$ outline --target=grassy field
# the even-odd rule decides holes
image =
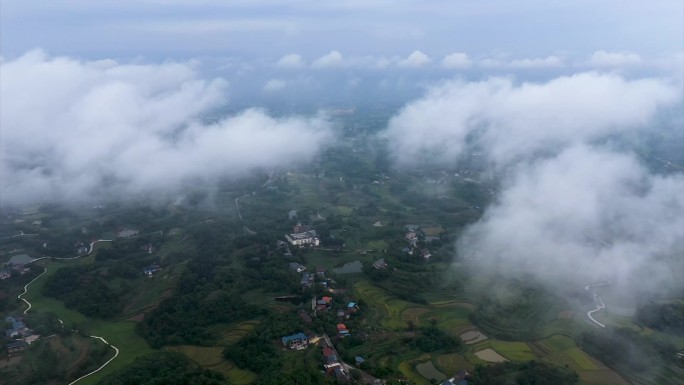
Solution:
[[[416,365],[415,369],[420,375],[429,380],[441,381],[447,378],[447,376],[435,367],[432,361],[426,361]]]
[[[575,347],[565,350],[565,352],[578,366],[582,370],[594,370],[598,369],[591,358],[585,353],[577,347]]]
[[[461,369],[470,370],[474,369],[474,365],[466,360],[464,356],[460,354],[443,354],[433,358],[433,362],[437,368],[448,376],[452,375]]]
[[[117,347],[120,351],[119,356],[101,371],[79,382],[81,385],[97,384],[101,379],[110,374],[131,364],[137,357],[154,352],[144,339],[135,333],[135,323],[126,321],[90,321],[85,324],[86,329],[93,335],[101,336],[111,344]]]

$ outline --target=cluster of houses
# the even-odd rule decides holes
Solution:
[[[38,339],[39,335],[34,334],[32,330],[28,328],[21,317],[17,316],[8,316],[4,319],[6,324],[11,326],[5,330],[5,337],[13,340],[7,344],[8,353],[11,355],[24,350],[30,344]]]
[[[349,373],[346,369],[340,362],[334,349],[330,346],[324,346],[322,354],[323,354],[324,366],[326,374],[334,376],[337,380],[344,383],[350,381],[350,377]]]
[[[300,283],[303,290],[306,289],[311,288],[314,284],[316,282],[324,288],[327,289],[330,281],[326,278],[326,269],[322,267],[317,267],[315,274],[307,271],[307,267],[299,263],[295,262],[290,262],[289,265],[290,270],[297,273],[301,273]]]
[[[30,268],[26,265],[35,260],[35,259],[26,254],[19,254],[11,257],[9,261],[3,265],[0,271],[0,279],[4,280],[10,278],[13,271],[21,275],[25,274],[30,271]]]
[[[408,242],[410,246],[403,248],[402,252],[412,256],[418,249],[418,241],[419,239],[418,234],[419,226],[415,225],[407,225],[407,231],[405,234],[405,238]],[[432,256],[428,248],[420,249],[420,255],[424,260],[429,260]],[[431,236],[424,236],[426,242],[430,242],[435,240],[439,240],[439,237]]]

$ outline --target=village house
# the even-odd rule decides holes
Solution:
[[[350,333],[345,324],[341,323],[340,322],[337,326],[338,333],[341,337],[345,337],[350,336]]]
[[[354,302],[349,302],[346,307],[345,313],[347,316],[354,313],[358,311],[359,309],[358,305]]]
[[[289,262],[289,268],[294,271],[295,271],[298,273],[300,273],[306,270],[307,268],[303,265],[295,262],[291,262],[290,264]]]
[[[27,328],[23,321],[22,317],[14,316],[16,317],[11,316],[7,316],[4,321],[12,326],[5,330],[6,337],[10,338],[19,337],[23,337],[27,336],[31,334],[31,330]]]
[[[440,385],[468,385],[468,378],[470,377],[470,373],[464,370],[461,370],[455,374],[454,377],[451,378],[443,381]]]
[[[148,277],[153,277],[153,275],[157,272],[161,270],[161,268],[158,264],[154,263],[152,265],[148,266],[143,269],[143,273]]]
[[[2,280],[7,279],[11,277],[11,273],[9,271],[3,270],[1,271],[0,272],[0,280]]]
[[[333,298],[329,296],[323,296],[321,299],[317,300],[316,305],[316,310],[319,311],[326,311],[331,307]]]
[[[386,269],[388,265],[387,264],[384,259],[385,258],[381,258],[373,263],[373,267],[376,269]]]
[[[289,336],[285,336],[280,339],[284,347],[287,347],[293,350],[302,350],[308,348],[308,338],[305,334],[300,332]]]
[[[27,343],[23,341],[15,341],[7,344],[7,346],[8,354],[11,355],[18,352],[25,350],[27,347]]]
[[[339,361],[333,349],[327,346],[323,348],[324,366],[327,375],[334,375],[338,381],[346,383],[350,381],[349,375]]]
[[[314,276],[308,273],[303,273],[301,278],[300,283],[303,289],[308,288],[310,288],[314,283]]]

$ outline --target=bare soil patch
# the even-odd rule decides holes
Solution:
[[[479,331],[475,330],[471,330],[461,334],[459,337],[464,343],[469,344],[475,344],[477,343],[488,339],[488,337]]]
[[[561,319],[570,319],[574,318],[574,312],[570,311],[563,311],[559,313],[558,318]]]

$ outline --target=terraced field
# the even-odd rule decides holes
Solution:
[[[251,331],[261,322],[258,320],[248,320],[250,321],[241,322],[236,324],[220,325],[215,325],[210,328],[209,331],[221,337],[218,343],[222,345],[227,344],[234,344]]]
[[[526,361],[533,360],[536,358],[531,349],[525,342],[513,342],[507,341],[491,340],[490,345],[494,350],[509,360],[516,361]]]
[[[576,371],[579,375],[581,380],[588,385],[612,384],[623,385],[627,384],[626,381],[609,368],[592,358],[578,347],[573,339],[563,335],[553,335],[543,340],[527,343],[530,347],[541,360],[561,366],[566,366]]]
[[[424,327],[435,324],[446,332],[456,337],[461,333],[464,328],[473,327],[468,318],[469,312],[475,307],[471,304],[463,301],[443,301],[430,303],[426,305],[416,304],[392,297],[383,289],[374,285],[367,281],[359,281],[354,284],[354,289],[357,296],[364,299],[369,305],[369,322],[378,327],[394,330],[405,330],[409,321],[415,325]]]
[[[187,345],[181,345],[179,346],[167,347],[166,350],[179,352],[185,355],[191,360],[200,366],[207,369],[222,373],[232,384],[241,385],[246,385],[252,382],[256,379],[256,374],[248,371],[237,368],[233,363],[224,359],[222,354],[223,348],[218,346],[212,347],[207,347]]]

